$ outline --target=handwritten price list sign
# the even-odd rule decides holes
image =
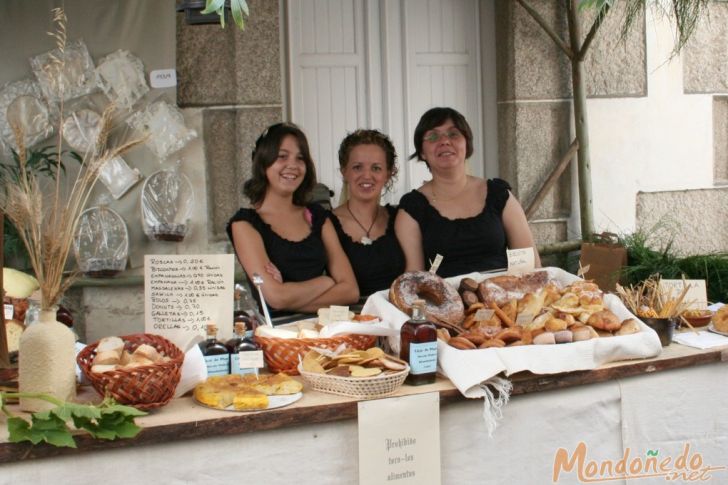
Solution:
[[[205,334],[205,325],[212,322],[218,325],[218,339],[224,341],[232,336],[234,260],[232,254],[219,254],[215,255],[145,255],[145,332],[164,336],[184,350],[195,337]]]

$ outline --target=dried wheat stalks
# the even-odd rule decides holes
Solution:
[[[78,275],[77,270],[64,278],[64,271],[80,218],[102,167],[109,160],[144,142],[144,138],[135,139],[115,146],[108,146],[109,134],[112,127],[112,114],[114,109],[113,105],[105,109],[101,117],[101,125],[95,149],[84,154],[81,165],[75,179],[69,186],[62,182],[61,158],[62,148],[63,122],[59,122],[57,149],[58,168],[53,193],[47,194],[36,176],[27,166],[27,151],[21,126],[12,126],[18,148],[19,164],[19,176],[17,181],[5,177],[0,197],[0,207],[18,230],[19,236],[27,249],[30,262],[40,286],[42,296],[41,307],[48,310],[58,303],[61,297]],[[65,23],[66,19],[62,9],[54,9],[54,21],[57,26],[56,32],[50,34],[56,39],[61,56],[53,61],[59,63],[54,71],[58,76],[59,88],[63,90],[62,77],[66,37]]]

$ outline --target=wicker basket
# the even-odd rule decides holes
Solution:
[[[317,391],[346,396],[361,399],[375,399],[389,396],[395,393],[405,380],[409,372],[409,366],[404,370],[393,373],[384,373],[371,377],[345,377],[304,371],[299,364],[298,370],[305,381],[311,388]]]
[[[271,372],[283,372],[289,375],[298,375],[299,355],[301,359],[312,347],[324,348],[333,350],[342,344],[357,350],[366,350],[374,346],[377,337],[370,335],[345,335],[327,338],[304,338],[288,339],[265,337],[256,335],[255,340],[260,346],[264,352],[265,360]]]
[[[91,372],[91,367],[95,356],[98,342],[85,347],[77,356],[77,363],[96,391],[103,396],[109,395],[120,403],[129,405],[139,409],[146,410],[160,407],[168,403],[172,398],[181,376],[181,368],[184,358],[184,353],[175,345],[161,336],[149,334],[134,334],[120,337],[125,343],[125,350],[132,352],[142,344],[148,344],[164,355],[170,357],[171,361],[149,365],[98,373]]]

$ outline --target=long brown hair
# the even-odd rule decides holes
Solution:
[[[253,206],[262,202],[269,184],[265,171],[276,161],[283,139],[289,135],[295,138],[305,164],[306,170],[303,181],[293,194],[293,203],[300,206],[306,205],[316,183],[316,173],[306,136],[299,127],[292,123],[285,122],[272,125],[265,130],[256,141],[252,156],[252,177],[244,183],[243,191]]]

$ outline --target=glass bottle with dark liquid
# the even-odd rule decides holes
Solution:
[[[233,321],[234,326],[238,323],[243,323],[245,327],[244,338],[252,339],[255,329],[260,322],[256,315],[256,304],[247,291],[244,286],[238,283],[234,288],[234,298]]]
[[[400,331],[401,345],[400,358],[408,363],[410,367],[410,371],[405,383],[412,385],[420,385],[434,383],[437,369],[437,335],[435,325],[426,319],[424,311],[425,300],[415,300],[412,307],[412,318],[403,324]]]
[[[199,344],[200,349],[206,364],[208,376],[225,375],[230,372],[230,355],[227,347],[217,340],[217,325],[211,323],[206,326],[207,339]]]
[[[260,350],[259,346],[252,340],[252,336],[250,337],[246,336],[246,325],[242,322],[236,322],[234,325],[234,337],[227,341],[225,345],[230,353],[230,374],[239,374],[254,373],[256,369],[252,368],[240,368],[239,352],[253,351]]]

